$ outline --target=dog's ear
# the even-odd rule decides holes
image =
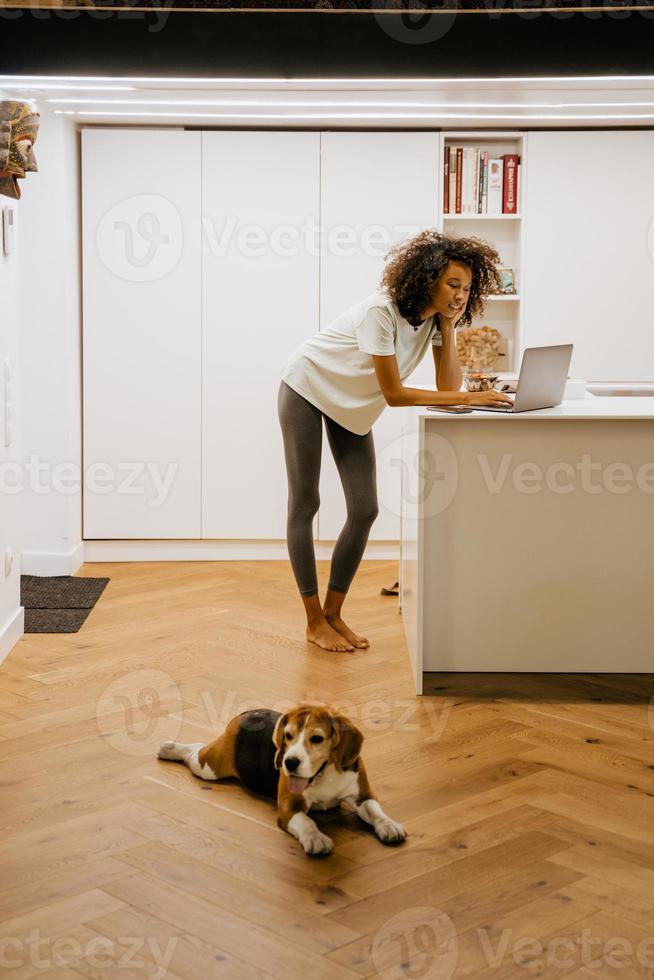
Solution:
[[[360,754],[363,742],[363,736],[350,719],[341,714],[333,715],[331,720],[334,733],[332,747],[332,760],[340,771],[354,763]]]
[[[284,752],[284,729],[288,721],[289,713],[280,715],[273,732],[272,740],[277,750],[274,759],[274,766],[277,770],[281,768]]]

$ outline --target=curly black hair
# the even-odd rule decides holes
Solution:
[[[495,265],[501,261],[499,254],[492,245],[474,237],[467,238],[448,236],[434,229],[426,229],[414,237],[392,247],[385,257],[386,263],[380,283],[380,287],[385,287],[391,299],[397,304],[400,314],[413,325],[420,323],[422,312],[430,306],[436,283],[450,261],[457,261],[465,264],[470,268],[472,276],[468,301],[464,312],[457,322],[457,326],[469,325],[474,317],[484,312],[484,300],[487,295],[500,290],[503,281]]]

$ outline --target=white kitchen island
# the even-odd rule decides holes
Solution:
[[[424,671],[653,672],[654,664],[654,397],[598,397],[587,394],[584,399],[566,401],[556,408],[509,415],[481,412],[453,416],[421,407],[405,408],[402,441],[400,607],[417,693],[421,695]]]

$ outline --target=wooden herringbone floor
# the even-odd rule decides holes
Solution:
[[[343,614],[370,638],[371,649],[350,654],[325,653],[304,643],[302,609],[286,562],[87,564],[80,575],[110,575],[110,583],[79,634],[25,636],[0,669],[0,784],[2,792],[0,895],[0,967],[9,977],[214,978],[381,978],[654,976],[654,716],[652,675],[433,675],[424,698],[413,697],[396,598],[380,596],[380,588],[395,578],[394,562],[363,562]],[[349,713],[365,734],[364,756],[373,784],[389,814],[405,823],[411,836],[400,848],[385,848],[353,815],[317,815],[337,846],[329,859],[307,859],[296,841],[276,827],[273,806],[231,783],[203,783],[182,766],[154,758],[160,740],[207,741],[237,712],[257,703],[279,708],[303,699],[332,703]]]

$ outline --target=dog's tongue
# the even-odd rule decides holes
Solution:
[[[310,779],[300,777],[293,775],[288,775],[288,785],[291,793],[302,793],[308,784]]]

